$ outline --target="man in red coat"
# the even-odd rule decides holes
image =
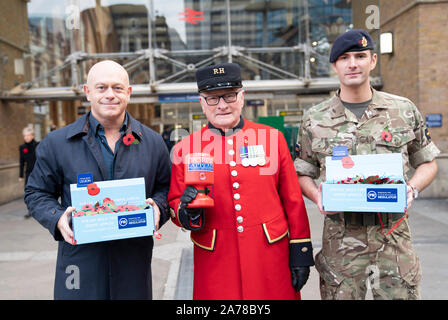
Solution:
[[[314,265],[308,218],[301,191],[290,154],[284,137],[278,130],[243,119],[241,113],[244,103],[240,67],[232,62],[200,68],[196,74],[202,109],[209,122],[207,126],[183,139],[174,147],[171,183],[168,198],[171,209],[172,221],[177,225],[191,231],[191,238],[194,244],[194,280],[193,299],[300,299],[300,290],[308,279],[310,266]],[[187,208],[188,204],[196,198],[198,190],[184,181],[186,156],[191,154],[209,156],[213,159],[214,183],[207,194],[215,200],[213,208]]]

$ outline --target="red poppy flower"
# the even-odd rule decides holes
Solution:
[[[82,206],[81,210],[89,211],[94,210],[93,206],[90,204],[86,204]]]
[[[103,212],[106,213],[112,213],[113,212],[111,208],[109,207],[103,207]]]
[[[97,195],[100,191],[100,190],[95,183],[91,183],[87,186],[88,194],[92,196]]]
[[[23,151],[24,154],[28,153],[28,149],[26,148],[24,148]]]
[[[134,136],[130,133],[126,134],[123,138],[123,142],[126,146],[130,146],[134,141],[135,140]]]
[[[126,209],[125,205],[118,205],[117,207],[117,211],[122,212],[126,211]]]
[[[355,165],[352,159],[348,156],[347,156],[343,158],[342,159],[342,164],[343,168],[349,169],[353,167]]]
[[[386,141],[386,142],[390,142],[392,140],[392,136],[390,132],[386,131],[383,131],[381,134],[382,139]]]
[[[106,197],[103,201],[103,206],[110,205],[108,204],[115,205],[113,200],[109,199],[111,198]]]
[[[126,208],[127,211],[134,211],[139,209],[138,206],[134,205],[127,205]]]

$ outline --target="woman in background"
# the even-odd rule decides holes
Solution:
[[[36,159],[35,154],[35,150],[38,144],[34,139],[35,137],[33,128],[29,127],[25,127],[22,132],[25,143],[19,146],[20,162],[19,182],[25,181],[24,186],[26,186],[26,184],[34,166]],[[24,216],[26,219],[32,217],[28,211],[27,214]],[[25,178],[23,177],[25,172]]]

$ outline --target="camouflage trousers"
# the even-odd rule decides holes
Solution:
[[[326,300],[330,299],[339,300],[349,299],[354,300],[365,299],[367,289],[371,289],[374,299],[420,299],[419,283],[421,278],[421,269],[419,260],[412,246],[411,237],[409,228],[408,219],[404,219],[390,234],[386,235],[391,228],[397,223],[398,219],[390,219],[381,232],[381,226],[369,226],[345,225],[341,214],[341,221],[335,221],[325,216],[323,235],[322,250],[316,255],[315,264],[320,276],[320,290],[322,299]]]

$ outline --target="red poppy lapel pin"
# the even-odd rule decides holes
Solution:
[[[386,129],[382,131],[381,136],[384,141],[389,142],[392,140],[392,134]]]
[[[26,148],[23,149],[23,154],[27,154],[28,153],[28,149]]]
[[[381,137],[384,141],[389,142],[391,142],[392,138],[392,135],[389,129],[389,126],[391,122],[388,111],[387,113],[386,111],[386,116],[387,120],[386,125],[384,129],[381,133]]]
[[[139,141],[135,139],[134,135],[131,133],[127,133],[123,138],[123,143],[127,146],[129,146],[133,144],[139,144]]]
[[[382,132],[381,133],[381,137],[384,141],[389,142],[393,141],[392,140],[392,134],[388,131],[384,131]]]

